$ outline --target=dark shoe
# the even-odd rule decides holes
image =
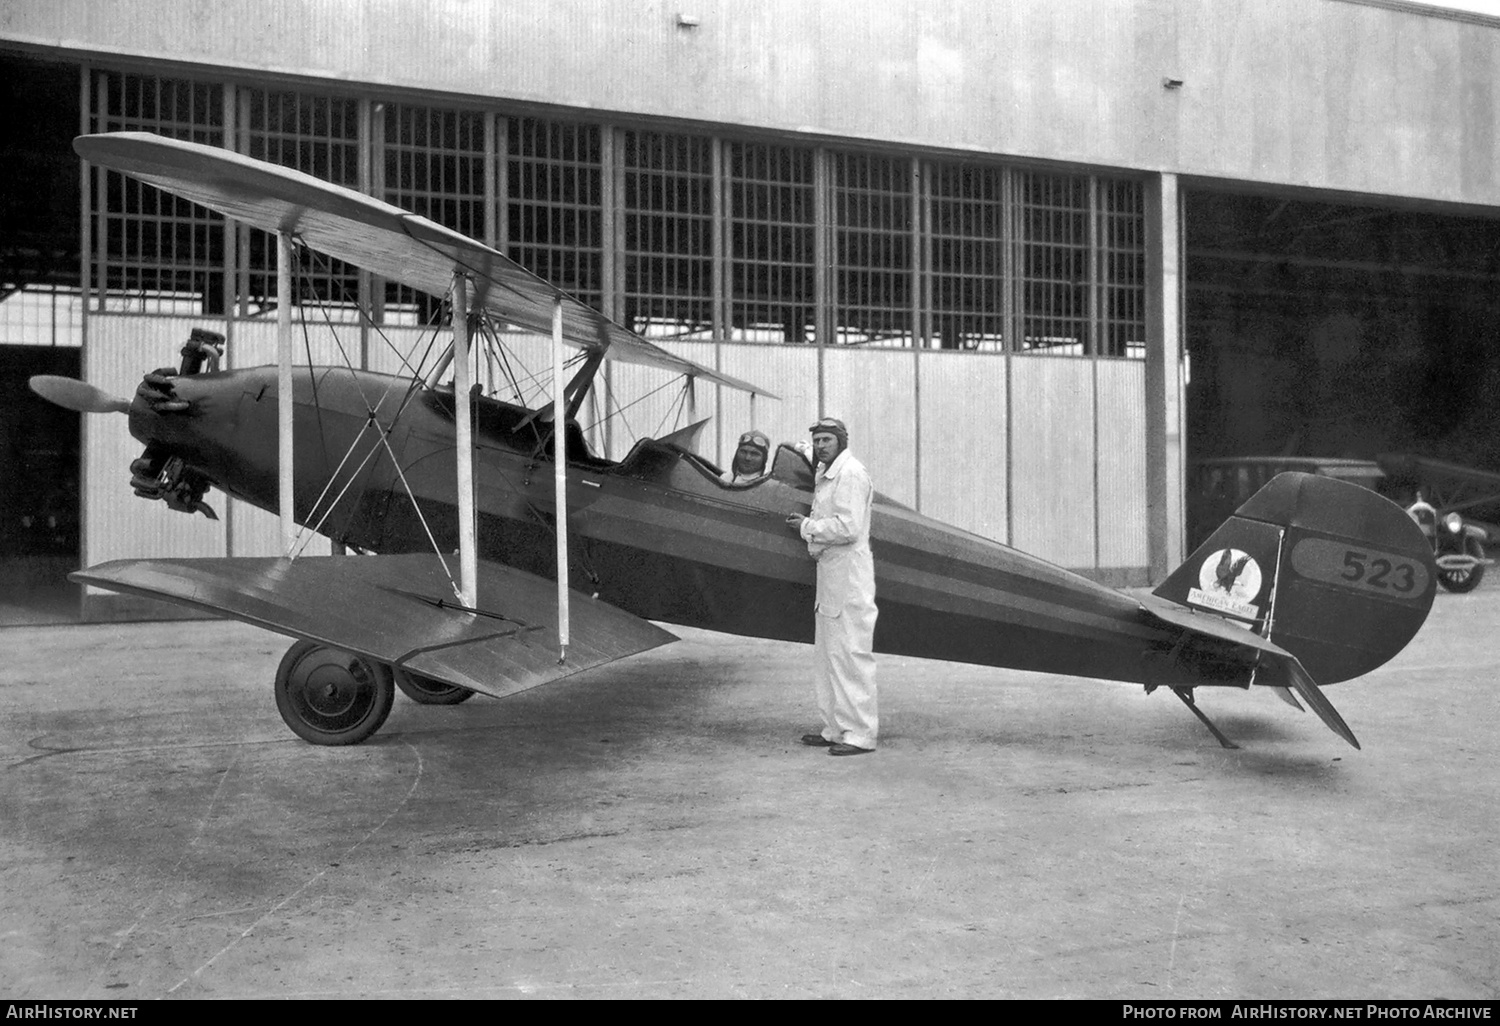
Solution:
[[[873,749],[867,749],[843,743],[835,743],[830,746],[829,753],[832,756],[849,756],[867,754],[873,751]]]
[[[835,746],[835,742],[829,741],[820,734],[806,734],[801,736],[801,743],[808,746],[823,747]]]

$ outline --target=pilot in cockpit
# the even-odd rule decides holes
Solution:
[[[758,430],[750,430],[740,436],[737,449],[733,459],[731,469],[721,474],[721,480],[727,483],[736,484],[753,482],[765,476],[769,470],[768,464],[770,449],[769,437]]]

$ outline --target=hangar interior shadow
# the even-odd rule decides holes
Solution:
[[[1186,198],[1186,336],[1192,365],[1187,401],[1189,457],[1288,456],[1371,458],[1383,451],[1403,451],[1489,469],[1500,469],[1500,350],[1500,220],[1427,211],[1195,189]]]
[[[59,338],[57,320],[46,315],[80,292],[80,215],[78,162],[70,147],[79,125],[78,67],[9,56],[0,62],[0,263],[0,586],[0,625],[75,621],[79,613],[78,587],[66,582],[65,573],[78,568],[80,549],[80,417],[52,406],[30,392],[25,381],[35,373],[81,377],[81,350],[68,338]]]

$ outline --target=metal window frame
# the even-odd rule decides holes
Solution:
[[[734,139],[723,142],[721,187],[724,198],[721,221],[723,321],[718,338],[733,342],[808,344],[820,336],[819,297],[823,294],[819,276],[820,158],[811,147]],[[776,251],[809,254],[809,259],[796,261],[773,259]],[[748,287],[758,276],[764,288]]]
[[[926,187],[923,202],[927,326],[923,335],[924,347],[955,351],[1005,351],[1011,338],[1005,315],[1010,308],[1008,278],[1011,262],[1007,250],[1006,169],[986,164],[928,161],[925,168]],[[993,233],[969,230],[976,223],[994,225]],[[974,190],[966,187],[968,179],[977,179],[981,186]],[[949,209],[961,212],[956,219],[941,216]],[[970,295],[968,302],[954,301],[953,296]],[[955,177],[965,184],[957,188],[950,185]],[[958,228],[948,228],[949,221],[957,221]]]
[[[920,317],[914,306],[919,294],[918,272],[921,244],[913,229],[920,225],[919,196],[915,190],[916,158],[854,151],[834,151],[829,154],[832,246],[830,253],[832,320],[829,344],[875,348],[910,348],[918,345]]]
[[[626,128],[618,133],[616,151],[620,188],[615,251],[622,265],[618,280],[622,324],[644,336],[703,340],[717,337],[716,284],[723,275],[715,269],[717,240],[713,227],[719,216],[715,145],[713,137]],[[699,206],[684,202],[684,196],[699,200]],[[700,282],[706,286],[693,293],[690,287]]]
[[[1097,250],[1100,267],[1098,282],[1100,297],[1100,356],[1144,358],[1146,349],[1146,308],[1145,191],[1141,183],[1129,179],[1101,178],[1099,182],[1100,203],[1098,213],[1101,230]]]
[[[371,105],[370,145],[363,150],[371,170],[361,178],[370,182],[366,190],[386,201],[482,241],[492,238],[493,213],[491,207],[496,170],[492,162],[493,128],[491,115],[478,110],[440,107],[399,101]],[[382,323],[428,324],[445,315],[442,297],[430,297],[393,282],[382,282],[379,291]]]
[[[614,132],[602,124],[525,117],[504,119],[506,142],[504,175],[508,187],[505,196],[507,237],[501,238],[501,251],[580,300],[616,317],[615,216]],[[557,232],[524,234],[525,224],[540,225],[545,222]]]
[[[371,163],[366,156],[372,149],[369,118],[359,98],[296,89],[249,86],[238,88],[237,151],[249,156],[290,167],[345,187],[368,192]],[[304,297],[319,304],[321,316],[335,321],[358,322],[361,299],[369,293],[366,281],[360,269],[297,246],[291,305],[294,317],[301,316]],[[241,295],[241,316],[246,319],[271,316],[283,297],[276,296],[275,237],[257,229],[242,229],[245,291]],[[256,296],[263,297],[260,309],[252,314],[250,305]]]
[[[1146,318],[1144,182],[1134,178],[865,149],[807,145],[794,139],[732,137],[648,124],[622,126],[481,108],[436,106],[414,99],[377,100],[273,86],[157,77],[142,72],[84,68],[84,122],[91,131],[135,126],[221,142],[244,154],[267,156],[387,199],[485,240],[622,323],[638,301],[658,304],[667,322],[690,325],[688,335],[643,321],[647,333],[735,342],[967,349],[1109,358],[1143,357]],[[263,316],[275,296],[267,243],[213,215],[162,216],[119,208],[119,189],[97,170],[86,195],[90,308],[119,307],[124,277],[181,274],[224,282],[218,305],[230,320]],[[318,301],[385,320],[382,286],[321,258],[303,271]],[[157,265],[117,248],[130,234],[152,233],[155,250],[173,232],[187,231],[185,263]],[[706,210],[643,201],[637,190],[645,180],[687,183]],[[690,167],[646,167],[630,147],[648,139],[693,149]],[[158,117],[132,118],[110,106],[125,89],[135,89],[137,106],[155,89]],[[216,113],[189,102],[187,120],[159,116],[162,106],[218,90],[223,98]],[[982,197],[949,188],[954,176],[983,175]],[[194,232],[223,232],[222,259],[209,259],[214,245],[195,246]],[[424,118],[425,141],[399,139],[403,118]],[[406,160],[424,162],[423,183],[399,181]],[[683,244],[654,248],[642,241],[657,231]],[[1057,349],[1035,344],[1034,339],[1054,336],[1073,340]],[[976,232],[947,215],[985,222]]]
[[[114,171],[92,167],[92,200],[88,225],[91,262],[88,287],[95,311],[128,310],[159,314],[211,315],[224,294],[212,295],[213,285],[225,271],[223,260],[213,261],[212,253],[230,246],[223,217],[158,191]],[[89,132],[150,130],[166,136],[224,145],[226,138],[220,83],[170,78],[129,71],[92,67],[84,72],[92,82],[82,116]],[[203,283],[201,288],[181,288],[182,283]]]
[[[1093,325],[1089,298],[1093,285],[1091,238],[1091,177],[1083,174],[1058,174],[1028,170],[1015,171],[1015,231],[1013,276],[1016,280],[1021,331],[1013,339],[1013,351],[1081,356],[1092,355]]]

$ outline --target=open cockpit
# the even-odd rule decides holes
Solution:
[[[679,444],[649,437],[637,440],[623,459],[615,461],[596,455],[588,444],[583,429],[576,419],[568,418],[565,429],[567,459],[570,466],[622,477],[680,487],[699,477],[728,492],[747,492],[772,479],[798,489],[812,490],[814,470],[805,456],[790,444],[778,445],[768,474],[748,482],[731,483],[722,479],[723,471],[710,460]],[[477,394],[471,395],[471,408],[474,412],[476,444],[500,447],[550,461],[554,450],[551,420],[540,417],[534,409]],[[428,401],[443,417],[452,419],[454,405],[452,388],[441,386],[427,391]]]

